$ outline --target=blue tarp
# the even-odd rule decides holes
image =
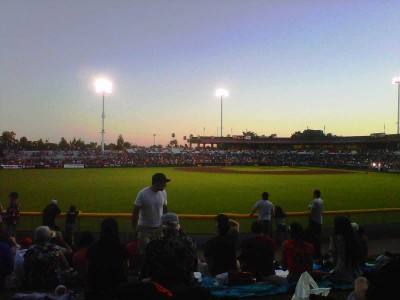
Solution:
[[[289,291],[289,285],[276,285],[268,283],[259,283],[247,285],[227,286],[229,285],[218,285],[215,279],[207,276],[203,276],[201,286],[209,290],[214,296],[221,297],[234,297],[238,298],[249,297],[254,297],[272,295],[280,294]]]
[[[296,284],[277,285],[269,283],[262,282],[248,285],[239,285],[235,286],[223,285],[219,285],[213,277],[203,276],[201,286],[209,290],[212,295],[219,297],[229,297],[236,298],[253,297],[257,297],[280,294],[288,292],[294,292]],[[323,288],[331,288],[343,290],[349,290],[353,289],[353,284],[335,284],[330,281],[324,280],[326,281],[318,282],[318,287]]]

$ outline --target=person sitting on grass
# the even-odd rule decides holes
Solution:
[[[335,282],[352,283],[357,277],[361,275],[361,269],[364,256],[361,247],[361,242],[358,236],[355,234],[350,221],[346,216],[337,216],[334,220],[334,232],[330,239],[329,251],[333,258],[334,268],[331,273],[331,280]]]
[[[60,284],[64,284],[62,276],[62,270],[66,270],[69,269],[69,265],[59,246],[55,245],[50,242],[52,233],[48,226],[38,226],[35,231],[35,242],[26,252],[24,256],[24,287],[32,289],[53,289]]]
[[[230,219],[225,214],[219,214],[216,218],[216,227],[217,235],[206,242],[204,252],[209,271],[212,276],[230,271],[238,271],[238,262],[236,258],[236,245],[238,240],[239,230],[239,223]]]
[[[145,253],[144,264],[142,270],[142,275],[147,276],[153,281],[173,291],[188,287],[195,284],[194,272],[196,271],[198,261],[196,244],[191,238],[184,234],[180,229],[179,219],[177,215],[173,213],[167,213],[162,215],[161,221],[162,233],[162,237],[154,239],[146,246]]]
[[[24,272],[23,268],[24,264],[24,257],[26,252],[32,244],[33,242],[31,238],[27,236],[25,236],[18,241],[18,246],[19,244],[20,248],[16,250],[15,257],[14,272],[13,276],[14,276],[16,287],[21,286],[24,276]]]
[[[3,233],[0,233],[0,290],[3,290],[6,279],[6,277],[12,273],[14,265],[14,261],[12,251],[12,245],[11,247],[9,236],[5,233],[1,232]]]
[[[313,258],[314,248],[312,244],[304,241],[304,232],[303,227],[297,223],[293,223],[289,225],[288,231],[291,237],[283,243],[282,265],[284,270],[287,269],[289,273],[286,280],[290,283],[293,283],[297,282],[303,272],[307,271],[311,275],[313,268]]]
[[[263,234],[263,225],[258,221],[254,221],[251,226],[251,229],[253,236],[243,241],[241,245],[241,253],[238,258],[241,264],[241,268],[243,271],[250,272],[256,275],[257,281],[265,281],[273,283],[284,283],[285,279],[279,276],[275,275],[274,261],[275,257],[275,244],[273,239]]]
[[[99,240],[88,249],[86,256],[88,263],[88,269],[85,293],[85,299],[89,300],[93,299],[97,300],[106,299],[113,299],[120,284],[127,282],[127,272],[129,255],[127,246],[120,244],[118,222],[113,218],[105,218],[101,224],[101,231]]]
[[[88,231],[83,231],[80,235],[77,246],[78,248],[74,253],[72,257],[72,263],[74,268],[78,273],[78,282],[82,285],[86,282],[87,276],[87,260],[85,259],[87,252],[88,248],[93,244],[94,240],[92,233]]]
[[[362,255],[362,263],[364,264],[367,262],[368,258],[368,246],[369,240],[368,242],[368,237],[365,233],[365,231],[364,227],[358,225],[357,223],[353,222],[351,224],[355,234],[360,246]]]
[[[393,299],[397,299],[398,288],[400,269],[400,261],[399,256],[391,258],[381,256],[376,259],[385,258],[380,262],[375,264],[373,268],[363,274],[363,276],[356,278],[353,284],[354,289],[347,298],[349,300],[370,300]]]

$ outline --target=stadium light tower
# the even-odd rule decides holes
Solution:
[[[223,128],[222,124],[223,124],[222,120],[223,120],[222,116],[223,108],[223,97],[228,97],[229,95],[229,94],[228,90],[224,89],[217,89],[216,92],[216,96],[221,98],[221,128],[220,133],[221,131],[221,138],[223,135]]]
[[[392,81],[393,84],[397,84],[398,86],[398,115],[397,130],[397,134],[399,134],[400,122],[399,124],[400,114],[400,75],[398,76],[393,78]]]
[[[102,111],[102,129],[101,133],[102,135],[101,146],[101,150],[103,154],[104,152],[104,133],[105,135],[104,126],[104,121],[105,117],[104,108],[104,103],[105,93],[111,94],[112,90],[112,83],[109,81],[105,79],[97,79],[95,84],[96,86],[96,92],[98,93],[102,93],[102,101],[103,99],[102,106],[103,110]]]

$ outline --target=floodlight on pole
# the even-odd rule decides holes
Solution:
[[[216,96],[221,98],[221,128],[220,133],[221,131],[221,138],[223,135],[223,128],[222,124],[223,124],[222,120],[223,120],[222,116],[223,108],[222,103],[223,105],[223,97],[228,97],[229,95],[229,94],[228,90],[224,89],[217,89],[216,92]]]
[[[399,122],[400,118],[400,75],[398,76],[393,78],[392,81],[393,84],[397,84],[398,86],[398,115],[397,130],[397,134],[399,134],[400,124]]]
[[[110,94],[111,94],[112,90],[112,83],[109,81],[105,79],[97,79],[95,84],[97,93],[102,93],[102,101],[103,99],[102,106],[102,129],[101,133],[102,135],[101,146],[101,150],[103,154],[104,152],[104,133],[105,135],[104,126],[104,121],[105,117],[104,108],[104,103],[105,93]]]

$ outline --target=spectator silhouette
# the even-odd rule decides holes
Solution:
[[[69,266],[67,261],[59,246],[50,243],[52,233],[48,226],[41,226],[36,228],[35,233],[35,242],[26,252],[24,256],[24,283],[27,288],[44,289],[53,289],[58,285],[64,283],[62,279],[62,270],[68,268]]]
[[[275,206],[274,211],[275,226],[276,230],[275,239],[276,245],[281,245],[281,244],[285,239],[286,241],[286,225],[285,220],[286,214],[284,211],[281,206]]]
[[[24,276],[24,258],[25,254],[33,242],[31,238],[27,236],[25,236],[18,241],[18,245],[20,245],[20,248],[16,250],[15,256],[14,273],[15,282],[17,286],[21,286]]]
[[[72,263],[74,268],[78,273],[78,280],[81,285],[82,285],[86,282],[87,276],[87,272],[88,264],[86,259],[86,255],[89,247],[93,244],[94,240],[92,233],[88,231],[83,231],[80,235],[77,246],[78,248],[75,252],[72,257]]]
[[[262,199],[256,202],[249,216],[253,216],[258,210],[258,221],[262,222],[263,227],[263,231],[264,235],[269,236],[271,236],[272,229],[271,222],[271,215],[273,211],[273,204],[268,200],[270,195],[266,192],[262,192]]]
[[[146,246],[150,241],[150,240],[161,236],[161,231],[160,227],[161,221],[161,217],[163,214],[168,212],[167,199],[167,193],[165,189],[167,185],[171,180],[166,177],[164,173],[157,173],[152,176],[152,185],[141,190],[136,197],[132,214],[132,223],[134,236],[138,239],[140,253],[143,254]]]
[[[55,231],[59,231],[60,229],[55,223],[56,216],[61,214],[61,210],[58,206],[57,201],[56,199],[52,199],[50,203],[44,208],[43,213],[43,217],[42,224],[43,226],[47,226],[51,229]]]
[[[4,230],[9,236],[16,237],[16,230],[18,223],[19,225],[20,217],[20,205],[18,199],[18,193],[16,192],[11,192],[9,195],[9,205],[6,210],[3,217]]]
[[[363,254],[360,245],[359,239],[355,234],[350,221],[346,216],[339,216],[334,219],[334,232],[330,239],[330,243],[329,250],[333,257],[334,267],[331,278],[331,281],[352,283],[357,277],[361,275],[361,270],[363,258]]]
[[[87,282],[85,292],[85,300],[97,299],[111,299],[115,296],[117,288],[119,285],[127,281],[127,271],[129,255],[128,250],[125,245],[120,244],[118,224],[116,220],[112,218],[107,218],[102,221],[101,226],[101,232],[99,240],[90,247],[87,252],[86,257],[88,264]]]
[[[80,212],[76,210],[76,206],[75,205],[71,205],[69,210],[68,210],[66,214],[65,225],[65,239],[70,246],[73,247],[74,245],[74,232],[76,219],[79,213]]]
[[[236,259],[236,245],[238,240],[239,228],[239,223],[229,219],[225,214],[219,214],[216,218],[216,227],[217,235],[206,242],[204,250],[204,253],[210,274],[214,276],[218,274],[230,271],[234,271],[238,269],[238,263]]]
[[[365,231],[364,227],[358,225],[357,223],[353,222],[351,224],[355,234],[357,242],[359,243],[361,249],[362,257],[362,262],[363,264],[367,261],[368,257],[368,246],[369,242],[368,237],[365,233]]]
[[[3,209],[1,202],[0,204],[0,233],[4,232],[3,231],[3,217],[2,219]]]
[[[313,199],[309,206],[309,227],[313,233],[314,257],[316,259],[321,259],[321,241],[320,241],[322,229],[323,206],[323,201],[321,198],[321,190],[314,190],[313,195]]]
[[[7,276],[12,273],[14,264],[14,261],[12,252],[12,248],[10,244],[9,237],[6,233],[0,233],[0,290],[4,289],[4,287],[5,281]]]
[[[284,280],[283,278],[275,275],[274,261],[275,257],[275,244],[272,238],[265,236],[262,231],[262,224],[258,221],[254,221],[251,226],[252,236],[241,243],[241,253],[238,258],[241,264],[241,269],[244,271],[250,272],[256,275],[257,281],[269,281],[275,283],[280,279],[281,284]]]
[[[173,213],[167,213],[162,216],[161,220],[163,236],[153,240],[146,246],[145,255],[145,259],[142,273],[150,277],[152,281],[156,282],[169,289],[175,291],[194,284],[194,277],[193,273],[197,268],[197,250],[195,242],[181,231],[178,216]]]
[[[282,257],[284,270],[286,268],[289,272],[287,279],[289,283],[297,282],[300,277],[302,273],[306,271],[311,274],[313,265],[313,256],[314,248],[312,244],[304,241],[304,232],[303,228],[300,224],[296,223],[291,223],[288,229],[290,238],[284,242],[283,247],[283,253]]]

